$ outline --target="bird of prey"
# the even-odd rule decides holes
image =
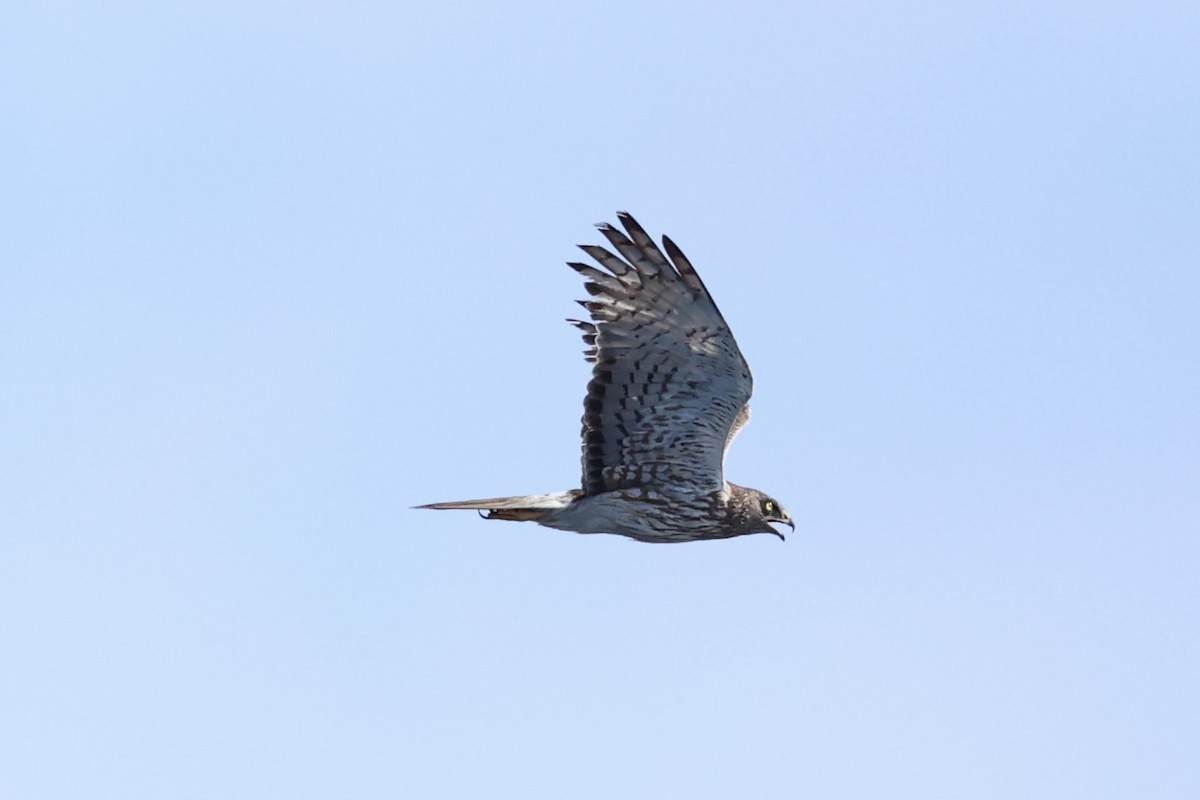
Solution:
[[[726,538],[757,533],[771,533],[784,538],[770,523],[795,524],[779,502],[762,492],[725,481],[723,470],[725,454],[738,431],[748,421],[752,375],[725,321],[693,266],[670,237],[662,237],[665,255],[630,214],[622,212],[617,215],[625,231],[603,222],[597,227],[619,256],[601,246],[579,245],[602,269],[581,262],[568,264],[584,277],[589,300],[579,302],[590,313],[590,321],[567,320],[583,331],[586,358],[593,366],[584,404],[581,488],[556,493],[434,503],[417,508],[478,510],[486,519],[529,521],[564,531],[618,534],[643,542],[670,543]]]

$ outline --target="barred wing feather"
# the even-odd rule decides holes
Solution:
[[[587,359],[594,364],[583,415],[582,485],[584,494],[591,495],[619,489],[645,488],[668,494],[707,494],[724,489],[723,464],[726,448],[747,418],[752,385],[751,373],[723,317],[690,262],[669,238],[663,237],[665,255],[630,214],[619,213],[624,232],[606,223],[598,226],[617,254],[596,245],[579,246],[604,269],[580,263],[569,264],[587,279],[585,287],[591,298],[580,303],[590,312],[591,322],[571,320],[583,333]]]

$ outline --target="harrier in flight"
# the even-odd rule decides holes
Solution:
[[[619,256],[601,246],[579,246],[604,269],[581,263],[568,264],[585,278],[589,300],[581,301],[592,321],[567,320],[583,331],[586,359],[594,365],[584,404],[581,488],[558,493],[435,503],[418,508],[478,510],[487,519],[530,521],[567,532],[619,534],[642,542],[667,543],[729,538],[758,532],[784,536],[770,525],[779,522],[795,529],[790,516],[775,499],[757,490],[726,482],[722,469],[728,447],[749,416],[752,376],[729,328],[693,266],[670,238],[662,237],[666,256],[631,215],[618,213],[624,232],[604,222],[597,227]]]

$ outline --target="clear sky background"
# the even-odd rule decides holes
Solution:
[[[0,790],[3,798],[931,798],[1180,798],[1200,795],[1200,13],[1194,2],[774,3],[15,3],[0,11]],[[795,535],[664,547],[408,509],[419,502],[570,489],[578,482],[578,426],[587,371],[572,327],[581,281],[563,265],[620,208],[680,243],[712,289],[756,375],[755,418],[733,447],[727,474],[779,497],[797,518]]]

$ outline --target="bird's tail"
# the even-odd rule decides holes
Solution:
[[[540,521],[548,514],[564,507],[581,494],[579,490],[541,495],[515,496],[434,503],[413,507],[419,509],[448,510],[477,510],[487,519],[493,519],[517,521]]]

